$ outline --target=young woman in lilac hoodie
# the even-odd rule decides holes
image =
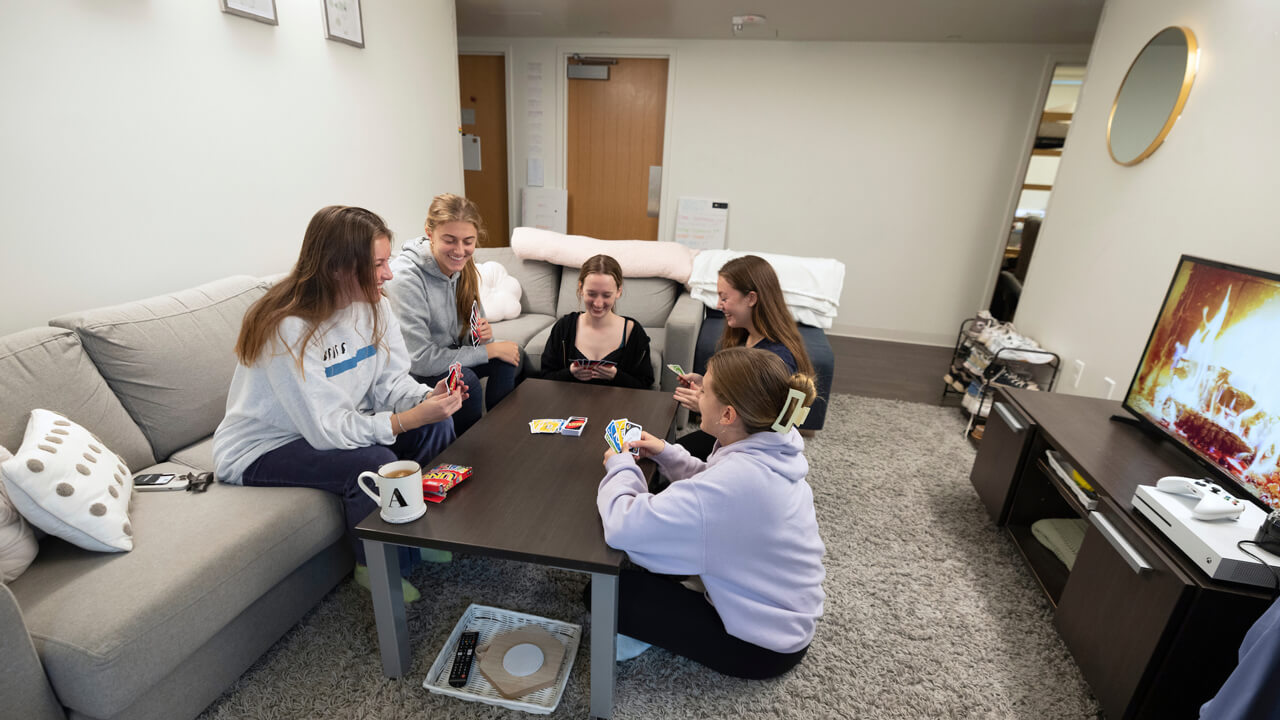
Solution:
[[[791,373],[778,356],[765,350],[738,347],[722,350],[711,358],[700,389],[701,428],[717,440],[707,461],[695,459],[683,448],[645,433],[635,444],[641,457],[652,457],[672,483],[658,495],[651,495],[631,453],[605,452],[606,475],[598,489],[597,503],[608,545],[626,551],[632,561],[650,572],[624,568],[619,583],[618,623],[620,660],[629,646],[641,649],[652,643],[728,675],[747,678],[771,678],[794,667],[807,651],[823,609],[824,549],[818,530],[802,440],[794,425],[802,422],[816,394],[811,376]]]

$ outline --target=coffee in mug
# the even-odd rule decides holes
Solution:
[[[388,463],[378,468],[377,472],[368,471],[362,472],[358,478],[357,485],[379,505],[381,518],[388,523],[406,523],[419,518],[427,511],[422,489],[421,468],[415,461],[403,460]],[[371,478],[377,485],[377,493],[373,492],[364,481]]]

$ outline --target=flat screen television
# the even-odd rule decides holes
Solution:
[[[1184,255],[1180,261],[1122,405],[1144,425],[1164,435],[1229,481],[1240,497],[1251,497],[1269,509],[1280,509],[1280,356],[1280,275],[1244,268]]]

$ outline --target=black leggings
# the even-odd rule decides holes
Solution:
[[[786,654],[771,651],[728,634],[716,610],[701,593],[689,589],[680,584],[680,578],[652,573],[641,569],[624,568],[621,572],[619,583],[618,632],[691,659],[723,674],[746,679],[764,679],[778,676],[796,666],[807,652],[808,647]],[[590,608],[590,584],[583,595],[584,603]]]

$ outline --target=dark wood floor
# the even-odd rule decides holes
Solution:
[[[952,355],[952,348],[827,335],[835,357],[835,367],[832,392],[924,403],[938,403],[942,390],[942,377],[947,371]]]

